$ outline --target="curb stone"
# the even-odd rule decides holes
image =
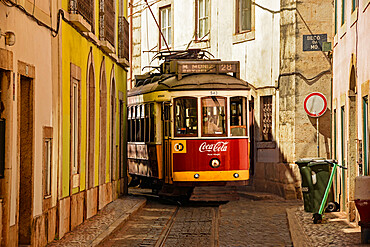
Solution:
[[[306,234],[305,234],[303,229],[297,219],[295,214],[296,210],[295,208],[287,208],[286,210],[287,214],[289,229],[291,237],[292,242],[294,247],[312,247],[311,242],[310,244],[309,239]]]
[[[146,205],[146,201],[145,201],[141,203],[140,202],[138,203],[123,215],[113,222],[105,231],[100,234],[92,241],[91,246],[92,247],[98,246],[100,244],[112,234],[120,228],[129,220],[139,211]]]

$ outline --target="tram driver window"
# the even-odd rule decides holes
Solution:
[[[230,122],[231,136],[246,136],[247,132],[247,128],[246,130],[247,124],[247,101],[245,97],[231,97],[230,100]]]
[[[210,97],[202,98],[202,136],[226,136],[226,118],[225,113],[226,99],[222,97],[217,97],[214,96]]]
[[[174,101],[175,109],[174,107],[175,115],[175,136],[197,136],[197,100],[198,99],[189,97],[183,98],[176,98]]]

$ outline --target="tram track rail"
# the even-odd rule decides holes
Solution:
[[[162,247],[164,246],[167,239],[169,235],[171,230],[173,227],[176,217],[180,209],[180,206],[177,206],[174,212],[171,217],[168,221],[166,225],[158,239],[157,244],[156,242],[155,247]]]

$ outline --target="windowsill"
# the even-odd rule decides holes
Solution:
[[[337,45],[338,41],[338,33],[336,33],[334,37],[334,43],[333,48]]]
[[[99,40],[96,35],[92,32],[85,32],[83,33],[95,42],[95,43],[99,44]]]
[[[370,0],[366,0],[368,1],[364,0],[363,3],[363,11],[364,13],[370,4]]]
[[[339,34],[340,38],[344,38],[343,37],[346,33],[346,22],[344,22],[344,24],[340,27],[339,32]]]
[[[356,8],[352,13],[350,19],[351,23],[350,21],[351,24],[351,27],[356,23],[358,14],[358,9],[356,6]]]
[[[236,44],[248,41],[254,40],[255,38],[255,30],[251,30],[251,31],[241,33],[237,33],[233,35],[233,44]]]
[[[77,28],[83,32],[90,32],[91,30],[91,25],[81,16],[83,15],[77,14],[69,14],[69,21],[71,21]]]
[[[116,52],[115,51],[114,47],[111,45],[109,41],[105,40],[100,40],[99,43],[100,47],[106,52],[109,54],[112,53]]]
[[[190,47],[192,48],[196,48],[203,49],[210,48],[210,40],[208,39],[206,40],[194,40],[194,41],[191,45]]]
[[[257,149],[275,149],[276,147],[276,142],[274,141],[258,141],[257,144]]]

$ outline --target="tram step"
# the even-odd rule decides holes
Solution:
[[[207,202],[216,201],[234,201],[239,199],[239,196],[237,192],[235,187],[215,186],[209,186],[205,187],[195,187],[192,194],[190,198],[190,201],[203,201]]]

